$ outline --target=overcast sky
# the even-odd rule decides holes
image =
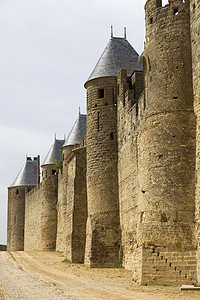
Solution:
[[[144,8],[145,0],[0,0],[0,102],[1,106],[0,131],[1,144],[0,151],[0,243],[6,244],[7,187],[13,182],[25,162],[26,155],[31,156],[41,155],[42,162],[53,142],[55,132],[58,138],[63,138],[64,134],[68,134],[78,114],[79,105],[82,113],[86,113],[86,94],[83,85],[89,76],[108,42],[110,37],[110,25],[114,25],[114,36],[123,37],[123,27],[127,27],[127,38],[132,45],[139,54],[143,51],[144,37]]]

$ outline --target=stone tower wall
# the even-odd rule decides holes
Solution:
[[[190,7],[191,29],[191,34],[192,56],[193,78],[194,100],[194,108],[197,120],[196,127],[196,237],[198,248],[199,250],[200,244],[200,1],[190,0]],[[200,281],[200,255],[198,250],[198,281]]]
[[[8,188],[8,224],[7,228],[8,232],[7,237],[7,250],[10,251],[23,251],[24,249],[24,229],[25,207],[25,199],[26,187],[11,187],[13,188]]]
[[[38,251],[42,250],[41,245],[41,218],[42,198],[43,194],[42,187],[42,183],[40,183],[40,184],[33,188],[30,192],[26,194],[25,201],[25,220],[24,241],[24,250],[27,251]]]
[[[56,248],[56,243],[57,223],[57,201],[58,193],[57,195],[58,189],[58,178],[57,174],[53,174],[54,166],[55,165],[46,165],[42,167],[43,175],[43,179],[42,183],[43,191],[41,207],[41,250],[55,250]]]
[[[190,30],[189,1],[172,1],[163,8],[158,1],[148,0],[145,7],[146,15],[146,37],[147,43],[144,55],[145,101],[146,108],[139,138],[138,179],[139,183],[138,198],[140,222],[138,228],[138,245],[149,244],[177,249],[186,249],[194,247],[194,217],[195,205],[194,198],[195,176],[195,118],[193,110],[193,99],[191,59]]]
[[[111,267],[119,265],[120,240],[118,190],[117,157],[117,111],[116,104],[117,82],[115,77],[110,77],[106,78],[101,78],[90,81],[86,83],[87,93],[87,185],[88,207],[87,233],[86,242],[86,248],[85,263],[92,267],[99,266]],[[104,89],[104,96],[100,93]]]
[[[195,185],[195,117],[193,109],[193,98],[191,58],[190,29],[189,1],[169,1],[168,5],[162,8],[162,1],[148,0],[145,6],[146,18],[146,48],[143,54],[144,88],[144,113],[141,119],[138,134],[138,198],[137,253],[140,252],[142,264],[142,270],[141,283],[167,283],[168,279],[166,279],[162,261],[165,257],[166,266],[171,269],[169,280],[171,284],[184,281],[190,283],[196,281],[196,247],[194,237]],[[171,251],[181,254],[183,261],[187,261],[188,250],[192,259],[192,263],[177,272],[177,266],[171,255]]]

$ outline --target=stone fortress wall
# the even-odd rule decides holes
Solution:
[[[81,142],[67,143],[62,146],[62,169],[57,172],[55,164],[43,164],[42,182],[34,187],[26,186],[14,186],[9,188],[8,203],[8,250],[54,250],[63,252],[66,258],[73,262],[82,262],[91,267],[117,267],[122,263],[124,267],[133,271],[133,280],[140,284],[192,284],[200,281],[199,222],[199,185],[200,181],[199,160],[199,140],[200,50],[199,39],[200,13],[199,0],[172,0],[164,7],[161,0],[148,0],[145,5],[146,47],[139,61],[143,61],[143,70],[136,66],[132,74],[124,64],[117,72],[108,74],[102,70],[102,61],[108,69],[109,62],[104,58],[115,43],[127,48],[126,39],[112,37],[95,70],[85,85],[87,92],[87,136]],[[102,75],[97,77],[95,71]]]

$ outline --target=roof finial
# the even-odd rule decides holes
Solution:
[[[124,39],[126,39],[126,27],[124,27]]]
[[[111,24],[111,38],[113,38],[113,26]]]
[[[66,140],[66,134],[64,134],[64,140]]]
[[[80,109],[80,105],[79,108],[79,116],[81,114]]]
[[[55,141],[56,139],[56,134],[54,135],[55,137]]]

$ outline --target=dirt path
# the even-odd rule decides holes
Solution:
[[[63,263],[63,258],[60,253],[52,252],[45,253],[35,252],[28,253],[22,252],[12,252],[12,257],[5,252],[0,253],[0,274],[1,282],[7,298],[12,300],[19,299],[54,299],[91,300],[96,299],[101,300],[125,300],[129,299],[138,300],[172,300],[176,299],[181,300],[200,300],[200,292],[182,292],[176,287],[142,287],[135,285],[131,278],[131,272],[123,269],[89,269],[83,265],[79,265],[67,263]]]

